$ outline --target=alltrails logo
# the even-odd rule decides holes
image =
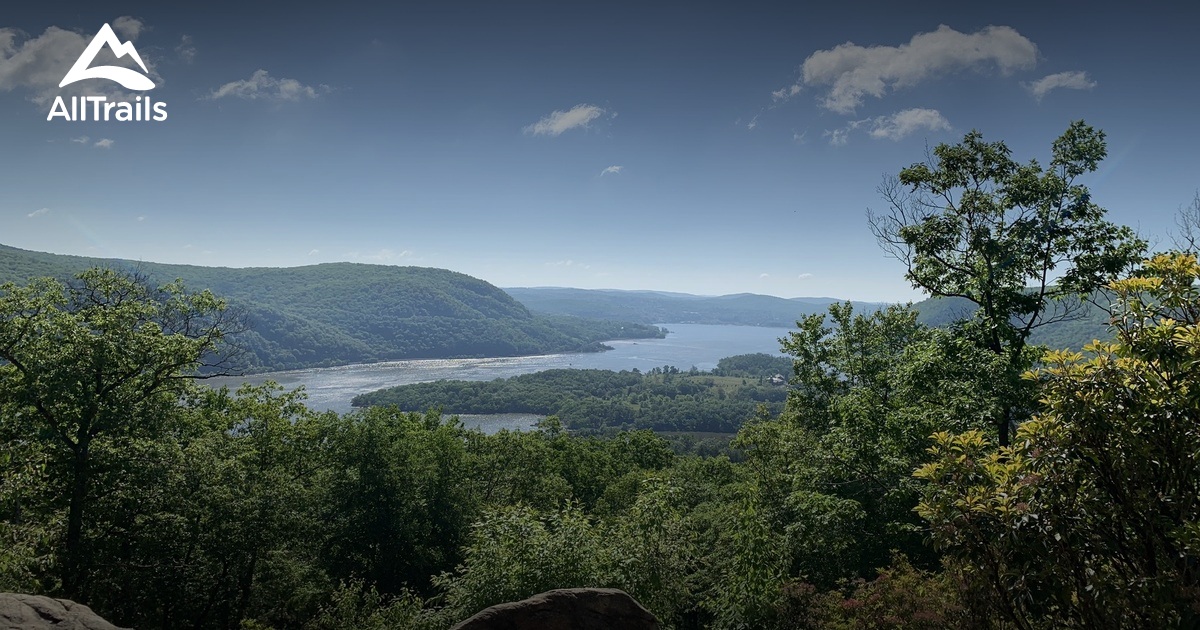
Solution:
[[[117,58],[129,55],[145,73],[150,72],[131,42],[121,43],[109,24],[105,23],[60,83],[60,88],[84,79],[105,79],[113,81],[130,90],[145,91],[153,89],[155,85],[149,77],[129,68],[106,65],[91,67],[92,63],[106,44]],[[165,102],[153,102],[149,96],[137,96],[133,102],[111,101],[104,95],[70,97],[70,107],[61,95],[56,97],[46,121],[60,117],[68,121],[165,121],[168,116]]]

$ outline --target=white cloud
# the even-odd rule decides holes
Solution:
[[[905,109],[889,116],[883,116],[873,119],[870,134],[873,138],[897,141],[916,131],[924,129],[932,131],[947,130],[951,128],[949,121],[937,110],[922,108]]]
[[[557,136],[569,130],[580,127],[586,128],[590,122],[604,114],[606,110],[595,105],[579,104],[567,111],[556,110],[535,123],[524,128],[524,132],[528,134]],[[611,116],[616,117],[615,112]]]
[[[767,273],[761,273],[759,276],[760,279],[767,278],[769,277],[769,274]]]
[[[115,143],[115,141],[111,139],[106,138],[97,141],[94,145],[95,147],[107,149],[112,147]]]
[[[799,279],[803,280],[812,278],[815,275],[811,273],[802,273],[798,275],[798,279]]]
[[[803,132],[799,133],[793,132],[793,141],[799,144],[806,144],[807,129]]]
[[[850,42],[812,53],[801,66],[804,84],[832,86],[821,103],[825,108],[841,113],[852,113],[868,95],[879,99],[890,89],[909,88],[938,75],[958,70],[971,69],[982,70],[994,65],[1005,76],[1015,71],[1034,67],[1037,60],[1037,46],[1008,26],[989,26],[973,34],[962,33],[942,24],[936,31],[914,35],[909,43],[898,46],[861,46]]]
[[[609,174],[619,174],[623,170],[623,166],[619,165],[612,165],[602,170],[601,175],[602,176]]]
[[[142,222],[145,220],[145,216],[138,216],[135,221]]]
[[[124,99],[127,95],[111,82],[89,80],[73,84],[61,89],[57,86],[94,36],[95,32],[83,33],[50,26],[41,35],[31,37],[16,28],[0,28],[0,91],[22,90],[30,92],[30,100],[41,105],[49,104],[58,95],[69,96],[84,93],[105,95],[114,98]],[[110,23],[125,41],[134,41],[146,27],[140,20],[126,16],[116,18]],[[107,47],[96,58],[95,64],[129,65],[129,57],[117,59]],[[157,85],[162,80],[155,69],[152,57],[145,53],[153,51],[139,49],[139,54],[145,63],[150,77]]]
[[[772,92],[772,97],[774,101],[786,101],[799,94],[802,90],[802,86],[798,83]]]
[[[1089,78],[1085,71],[1069,71],[1052,74],[1026,85],[1035,98],[1040,101],[1046,94],[1055,89],[1065,89],[1088,90],[1096,87],[1097,83]]]
[[[186,63],[192,63],[197,55],[197,50],[194,44],[193,38],[189,35],[182,35],[180,43],[174,49],[179,58]]]
[[[89,137],[85,135],[69,139],[71,142],[76,143],[85,144],[89,142]]]
[[[758,125],[758,120],[761,114],[756,114],[749,122],[746,126],[747,130],[754,130]]]
[[[951,129],[950,123],[938,110],[923,108],[913,108],[900,111],[890,115],[850,121],[843,128],[825,131],[824,135],[833,146],[842,146],[848,143],[850,133],[862,127],[868,127],[870,137],[877,139],[887,139],[898,141],[921,129],[935,131]]]
[[[834,146],[844,146],[848,141],[849,132],[858,127],[864,121],[851,121],[848,126],[840,129],[828,130],[824,132],[823,136],[829,138],[829,143]]]
[[[320,93],[329,90],[325,85],[315,87],[304,85],[294,79],[282,79],[270,76],[266,70],[260,69],[254,72],[249,79],[229,82],[212,91],[207,98],[213,100],[228,97],[233,97],[251,100],[294,101],[317,98]]]
[[[46,214],[50,212],[49,208],[44,207],[32,212],[27,214],[27,218],[35,218]]]
[[[111,24],[114,31],[126,40],[136,40],[145,28],[144,22],[129,16],[122,16],[115,19]]]
[[[308,253],[309,257],[310,256],[316,255],[320,253],[320,249],[311,249]]]

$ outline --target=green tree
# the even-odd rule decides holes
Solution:
[[[1117,299],[1114,317],[1118,340],[1091,346],[1092,356],[1063,352],[1051,353],[1034,377],[1044,380],[1045,412],[1019,427],[1013,445],[995,452],[980,432],[938,435],[933,460],[916,475],[931,482],[918,509],[932,527],[933,541],[987,597],[993,611],[1018,628],[1065,627],[1105,628],[1194,627],[1200,622],[1200,475],[1196,460],[1200,445],[1200,271],[1195,255],[1161,255],[1147,262],[1139,276],[1110,284]]]
[[[66,596],[79,596],[86,582],[90,568],[84,528],[94,495],[95,454],[105,446],[161,432],[198,368],[222,364],[217,354],[234,322],[224,303],[207,292],[192,295],[176,282],[157,289],[136,277],[103,268],[85,271],[69,284],[43,278],[23,287],[9,283],[0,287],[0,435],[6,444],[30,441],[40,444],[57,485],[52,489],[52,504],[66,507],[66,528],[62,546],[61,584]]]
[[[985,427],[1006,394],[1002,389],[1004,368],[996,356],[949,332],[917,324],[915,311],[897,306],[865,314],[855,314],[849,303],[830,305],[829,323],[823,315],[807,316],[784,341],[783,348],[797,359],[786,411],[776,419],[765,419],[746,425],[734,444],[746,451],[748,469],[756,479],[764,514],[772,521],[775,531],[786,535],[789,574],[826,588],[845,578],[866,577],[888,562],[893,549],[901,550],[922,565],[933,565],[915,514],[920,486],[911,472],[929,459],[929,435],[939,430]]]
[[[1053,144],[1050,165],[1044,169],[1035,159],[1024,165],[1014,160],[1004,142],[985,142],[980,132],[972,131],[957,145],[937,145],[929,163],[916,163],[884,183],[880,190],[890,209],[882,214],[869,213],[870,227],[884,249],[907,265],[906,280],[935,297],[962,297],[978,305],[970,331],[978,343],[1010,362],[1009,379],[1015,382],[1032,361],[1025,345],[1033,329],[1074,316],[1080,299],[1126,271],[1138,260],[1146,245],[1129,229],[1104,220],[1105,210],[1093,202],[1088,188],[1078,182],[1083,175],[1095,171],[1106,155],[1105,134],[1077,120]],[[1012,400],[996,420],[1002,445],[1008,445],[1011,424],[1020,419],[1022,400]]]

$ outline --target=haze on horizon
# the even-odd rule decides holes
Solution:
[[[192,8],[149,3],[69,3],[11,8],[0,22],[0,109],[6,193],[0,201],[0,243],[29,250],[205,266],[293,266],[339,261],[443,267],[505,287],[550,286],[670,291],[706,295],[745,293],[884,301],[920,300],[867,230],[865,210],[884,206],[875,190],[882,176],[924,159],[927,146],[959,140],[971,128],[1009,144],[1018,160],[1048,160],[1050,141],[1080,118],[1108,133],[1109,157],[1085,183],[1112,219],[1164,244],[1176,212],[1196,191],[1197,85],[1185,70],[1200,61],[1190,33],[1200,9],[1176,3],[1066,5],[1016,2],[985,6],[953,2],[779,8],[772,3],[674,7],[621,3],[587,8],[549,3],[411,3],[388,7],[352,3],[286,13],[219,3]],[[152,97],[169,105],[170,119],[154,124],[45,121],[48,109],[63,76],[104,22],[136,47],[157,85]]]

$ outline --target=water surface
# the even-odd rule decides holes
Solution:
[[[241,377],[227,377],[208,380],[207,384],[217,387],[227,385],[233,388],[244,382],[259,383],[272,380],[290,388],[303,386],[308,394],[308,403],[311,408],[343,413],[351,410],[350,400],[356,395],[392,386],[448,379],[467,380],[490,380],[557,368],[628,370],[636,368],[644,372],[655,367],[673,366],[685,371],[694,366],[702,371],[715,368],[719,359],[727,356],[760,352],[780,355],[778,340],[792,329],[743,326],[686,324],[660,324],[671,331],[665,339],[622,340],[605,342],[614,350],[598,353],[560,354],[493,358],[408,360],[264,373]],[[481,421],[486,431],[494,424],[508,428],[526,428],[536,421],[536,415],[518,418],[510,414],[502,414],[510,417],[491,422],[492,418],[464,418],[464,424],[472,425]]]

